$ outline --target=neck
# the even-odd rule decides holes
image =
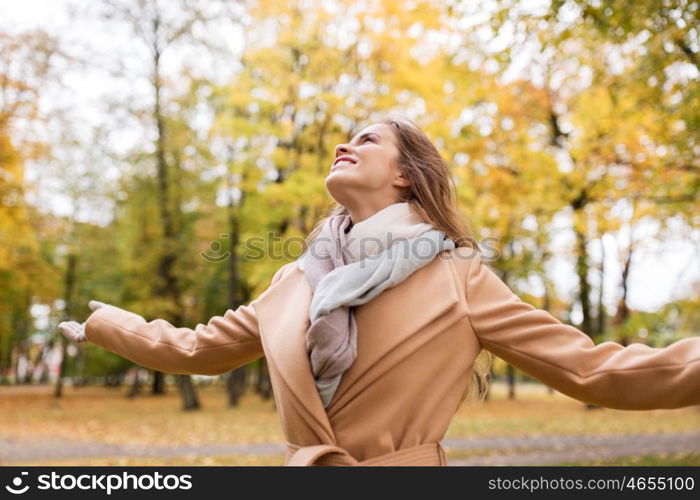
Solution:
[[[415,237],[429,230],[432,226],[421,218],[410,206],[408,202],[393,202],[374,213],[369,217],[353,225],[347,232],[347,240],[344,244],[347,251],[347,256],[351,261],[363,258],[380,252],[392,245],[398,239]]]
[[[395,200],[383,200],[385,201],[374,203],[366,203],[355,206],[345,206],[350,216],[353,225],[363,221],[369,218],[376,213],[394,203],[399,203]]]

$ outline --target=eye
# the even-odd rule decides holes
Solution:
[[[363,141],[363,143],[369,140],[369,141],[374,142],[375,142],[373,138],[372,140],[372,138],[368,136],[369,137],[366,137]]]

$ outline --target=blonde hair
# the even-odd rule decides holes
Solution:
[[[409,181],[409,186],[403,191],[399,202],[408,202],[412,208],[436,229],[452,239],[457,247],[469,247],[479,252],[469,222],[458,210],[457,205],[456,188],[446,162],[425,133],[413,120],[402,115],[391,114],[385,118],[374,122],[389,125],[395,135],[399,153],[396,161],[399,168]],[[474,361],[471,381],[464,394],[463,400],[472,399],[483,401],[489,389],[492,354],[483,350]],[[326,216],[317,222],[305,240],[305,246],[309,247],[329,218],[338,215],[349,215],[348,209],[337,202],[330,210]]]

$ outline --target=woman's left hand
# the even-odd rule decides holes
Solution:
[[[75,321],[67,321],[59,323],[58,328],[59,330],[65,337],[74,342],[79,343],[85,342],[87,339],[84,332],[84,323],[79,323]],[[90,300],[88,305],[93,312],[102,307],[106,306],[108,304],[94,300]]]

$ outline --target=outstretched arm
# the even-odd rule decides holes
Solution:
[[[263,356],[263,351],[255,311],[252,304],[242,305],[235,310],[230,309],[222,316],[215,316],[205,324],[199,324],[193,329],[175,326],[164,320],[158,319],[147,322],[143,317],[123,309],[105,304],[95,309],[86,322],[83,328],[85,339],[97,344],[142,366],[168,373],[213,375],[227,372]],[[64,334],[73,340],[80,341],[80,330],[65,324],[59,326]],[[281,277],[281,268],[272,279],[272,285]]]
[[[145,367],[169,373],[184,374],[202,374],[211,375],[224,373],[258,358],[263,355],[254,309],[250,306],[241,306],[234,311],[230,309],[222,316],[215,316],[206,324],[198,324],[194,329],[176,327],[161,318],[147,322],[139,315],[117,307],[107,305],[93,312],[85,324],[85,335],[88,340]]]
[[[700,336],[682,339],[664,348],[653,348],[640,343],[634,343],[627,346],[608,341],[596,345],[589,336],[572,326],[565,325],[548,313],[522,301],[484,264],[478,254],[469,263],[466,281],[466,297],[471,325],[481,345],[504,360],[562,393],[584,402],[624,410],[670,409],[700,404]]]

